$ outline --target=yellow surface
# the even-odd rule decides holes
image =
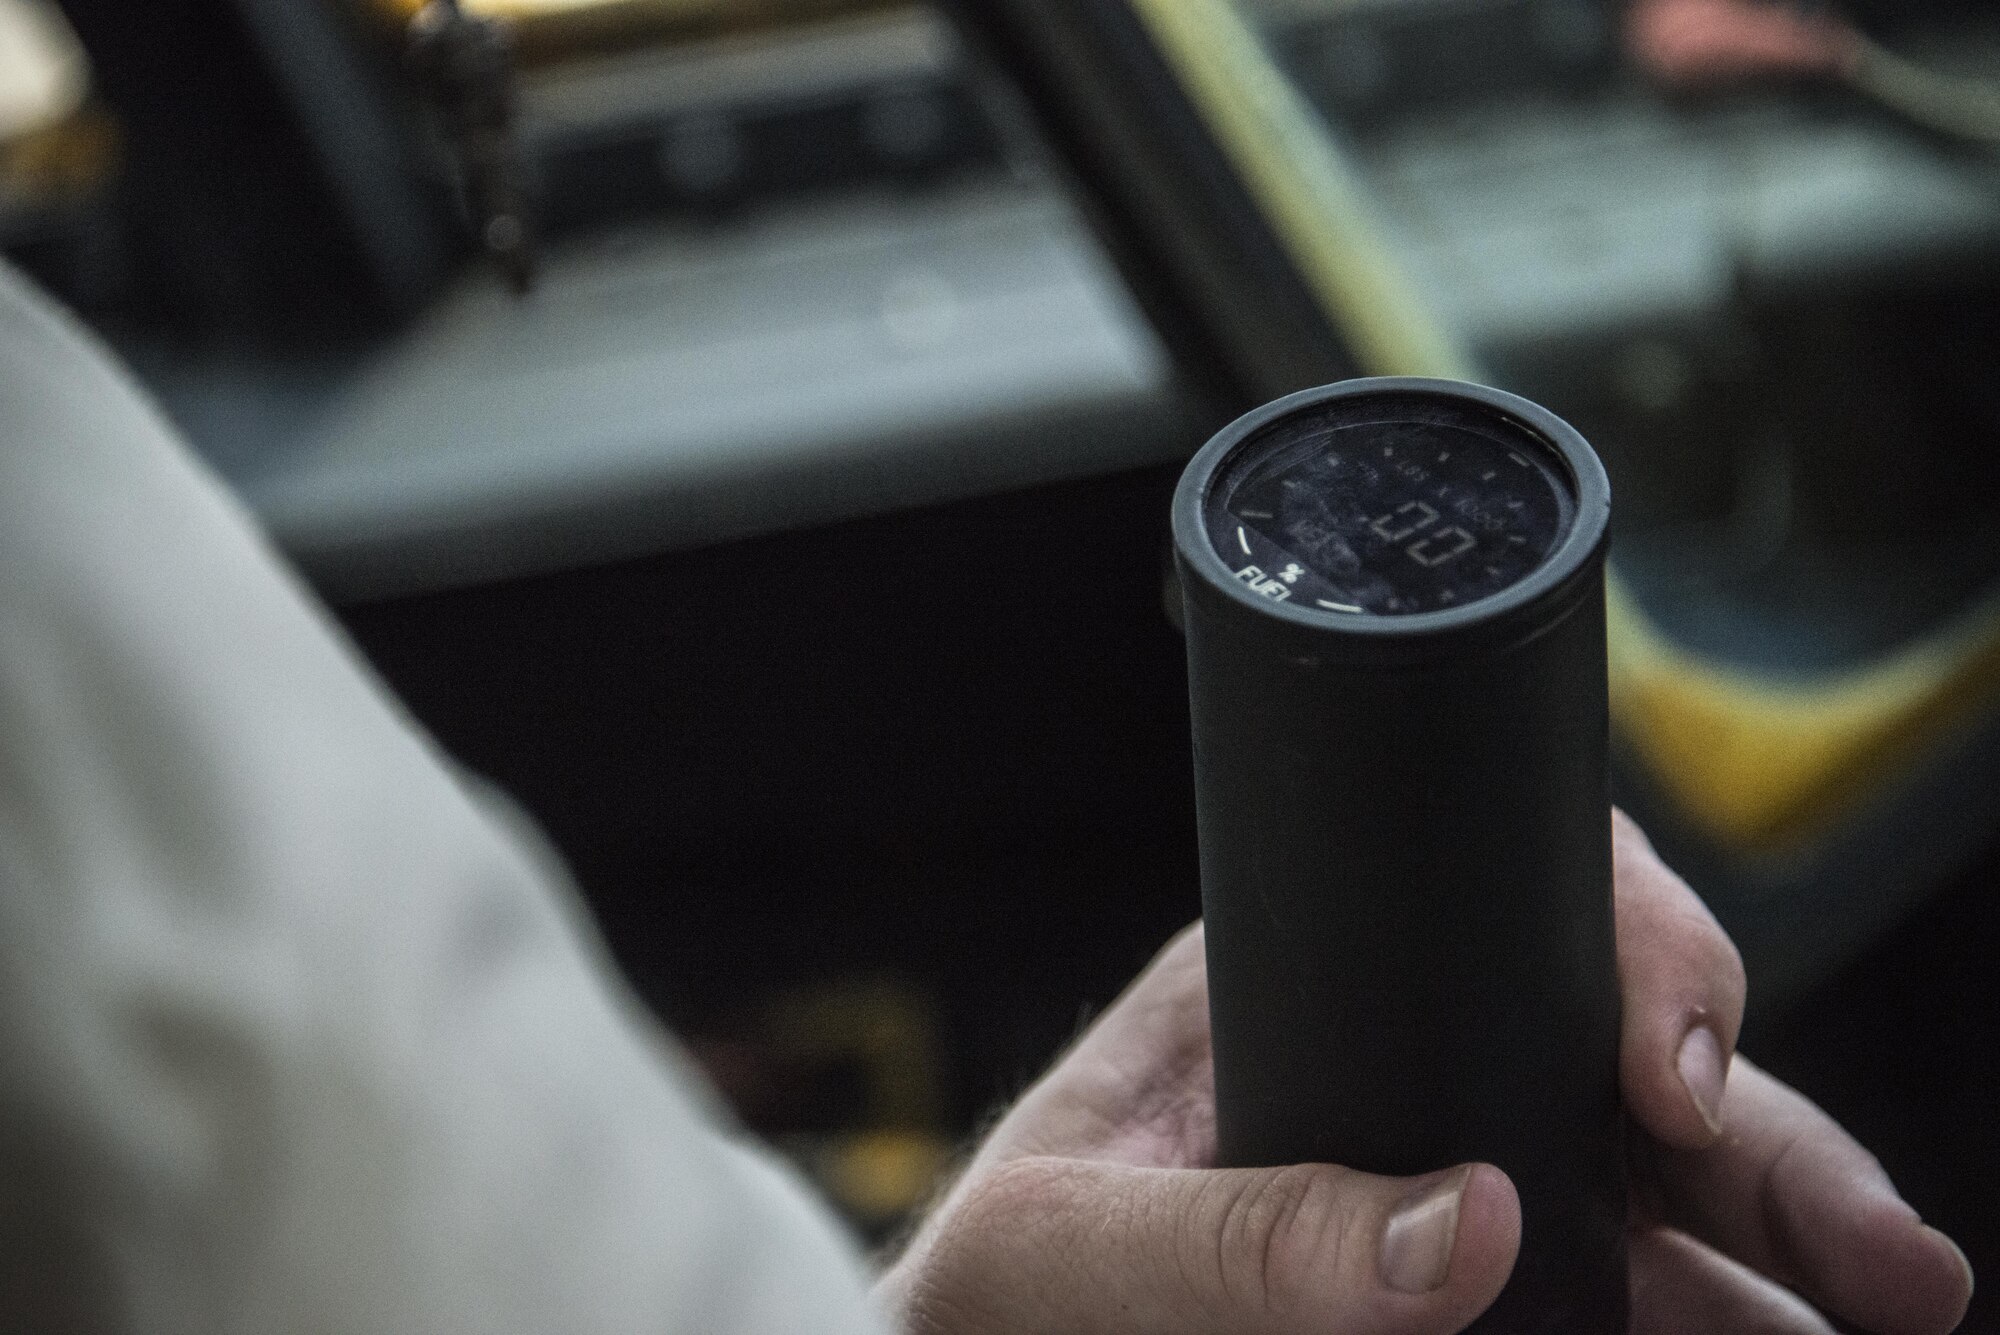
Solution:
[[[865,1220],[890,1220],[924,1206],[951,1162],[952,1144],[938,1134],[908,1130],[877,1130],[835,1138],[816,1159],[815,1168],[820,1181],[844,1210]]]
[[[1471,377],[1471,360],[1415,293],[1381,245],[1361,187],[1294,85],[1269,59],[1261,40],[1224,0],[1133,0],[1134,6],[1174,68],[1325,311],[1371,374]]]
[[[121,149],[119,125],[100,106],[89,103],[60,122],[0,143],[0,197],[49,204],[87,195],[108,185],[118,167]]]
[[[1826,831],[1948,733],[1989,709],[2000,687],[2000,602],[1989,603],[1925,640],[1849,673],[1804,683],[1783,682],[1703,660],[1668,640],[1625,590],[1613,573],[1608,592],[1611,703],[1616,727],[1688,818],[1711,837],[1740,851],[1777,851]],[[1397,270],[1365,205],[1365,194],[1320,122],[1228,0],[1130,0],[1331,319],[1370,373],[1476,378],[1472,359]]]
[[[1703,661],[1668,641],[1615,582],[1609,595],[1612,707],[1621,732],[1687,815],[1710,835],[1746,849],[1781,849],[1821,833],[1882,785],[1892,781],[1928,748],[1989,710],[2000,687],[2000,607],[1989,601],[1938,634],[1848,673],[1802,684],[1778,682]]]

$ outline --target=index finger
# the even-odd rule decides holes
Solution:
[[[1742,1022],[1746,986],[1740,955],[1706,907],[1681,878],[1664,865],[1636,824],[1615,808],[1612,814],[1618,968],[1623,1002],[1620,1060],[1621,1084],[1629,1110],[1646,1130],[1666,1144],[1696,1149],[1716,1141],[1728,1068]]]

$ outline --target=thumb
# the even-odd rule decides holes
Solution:
[[[1448,1335],[1464,1328],[1497,1297],[1514,1264],[1520,1229],[1519,1205],[1512,1184],[1499,1169],[1481,1164],[1413,1179],[1384,1178],[1321,1164],[1245,1171],[1160,1169],[1030,1157],[1008,1163],[965,1191],[904,1276],[908,1327],[918,1333],[1116,1331],[1198,1335]]]

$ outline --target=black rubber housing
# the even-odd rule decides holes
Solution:
[[[1609,484],[1589,445],[1561,420],[1516,396],[1448,381],[1359,380],[1293,395],[1238,420],[1195,457],[1178,489],[1172,513],[1185,610],[1221,1163],[1229,1167],[1325,1162],[1402,1176],[1480,1160],[1504,1168],[1521,1194],[1525,1236],[1513,1280],[1473,1331],[1622,1335],[1627,1326],[1625,1136],[1617,1073],[1620,1014],[1612,905],[1603,567],[1609,512]],[[1450,396],[1513,421],[1561,461],[1576,488],[1576,518],[1542,567],[1513,587],[1460,609],[1405,617],[1358,617],[1270,603],[1247,590],[1212,549],[1201,518],[1210,482],[1231,457],[1273,422],[1340,397],[1384,393]]]

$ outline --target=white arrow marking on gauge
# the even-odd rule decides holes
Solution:
[[[1339,612],[1359,614],[1364,611],[1362,607],[1337,603],[1325,600],[1316,600],[1318,606]]]
[[[1237,533],[1242,550],[1247,555],[1253,554],[1252,549],[1248,541],[1246,532],[1243,527],[1239,525]]]

